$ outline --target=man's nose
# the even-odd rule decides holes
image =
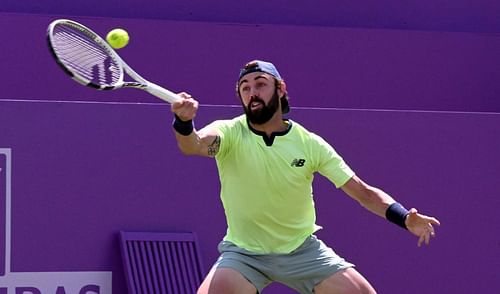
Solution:
[[[252,87],[250,93],[252,97],[254,96],[258,96],[258,94],[259,94],[257,89],[256,87]]]

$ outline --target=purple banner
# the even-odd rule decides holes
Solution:
[[[214,160],[205,158],[183,156],[178,150],[171,129],[172,116],[168,104],[110,104],[0,101],[0,146],[10,146],[14,153],[12,251],[12,272],[113,271],[113,293],[125,293],[125,285],[117,235],[119,230],[154,231],[193,231],[198,234],[203,262],[208,269],[218,256],[216,247],[225,232],[224,214],[219,199],[219,181]],[[500,200],[496,197],[500,143],[500,137],[495,135],[500,125],[500,114],[340,110],[292,109],[291,118],[328,140],[360,176],[370,184],[384,189],[407,206],[438,217],[443,224],[429,247],[416,248],[417,237],[366,211],[322,177],[317,176],[314,183],[314,195],[318,212],[318,223],[325,228],[317,234],[344,257],[357,265],[357,269],[382,293],[394,293],[394,287],[404,287],[406,293],[488,293],[500,290],[500,283],[495,268],[500,268],[499,243],[500,224],[495,219]],[[202,106],[196,119],[196,125],[200,127],[215,119],[229,118],[240,113],[240,107]],[[289,293],[280,286],[273,285],[266,293]],[[472,262],[482,265],[464,272],[463,265]],[[492,281],[484,284],[470,278],[471,270],[475,276]],[[434,283],[438,275],[441,283]]]

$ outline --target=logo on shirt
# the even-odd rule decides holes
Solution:
[[[291,162],[291,166],[298,167],[303,167],[306,160],[304,159],[295,159]]]

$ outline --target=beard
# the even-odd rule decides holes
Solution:
[[[276,89],[271,99],[267,105],[265,103],[260,97],[256,96],[252,96],[248,105],[247,106],[243,105],[244,111],[249,121],[254,124],[260,125],[265,123],[269,121],[274,115],[278,109],[279,105],[280,98]],[[254,110],[251,109],[250,106],[254,102],[258,102],[262,104],[261,108]]]

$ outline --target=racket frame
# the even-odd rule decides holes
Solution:
[[[145,79],[132,69],[116,52],[105,40],[96,33],[87,27],[75,21],[67,19],[56,19],[49,24],[47,31],[47,39],[49,48],[52,55],[55,59],[57,63],[72,79],[81,84],[99,90],[113,90],[121,88],[134,88],[141,89],[169,103],[173,103],[181,99],[178,95],[168,90]],[[109,56],[120,66],[120,76],[117,82],[112,85],[102,85],[94,83],[68,68],[58,55],[54,47],[54,28],[59,25],[66,25],[78,30],[95,42],[110,55]],[[124,72],[135,81],[125,82],[124,80]]]

